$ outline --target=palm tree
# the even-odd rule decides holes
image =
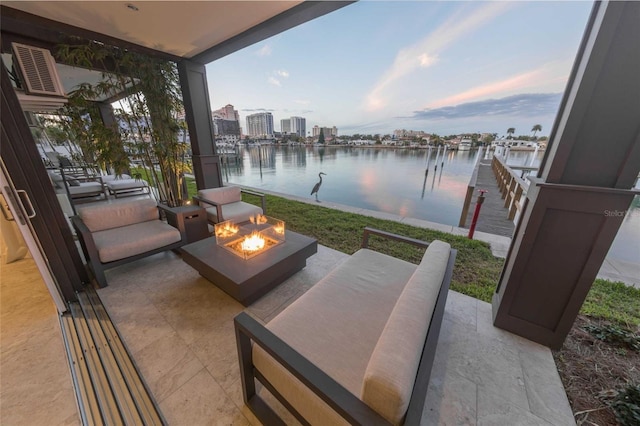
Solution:
[[[509,138],[512,138],[512,136],[515,132],[515,128],[511,127],[512,128],[508,128],[507,133]]]
[[[537,132],[542,130],[542,126],[539,124],[533,125],[532,132],[534,132],[534,136],[533,134],[534,140],[535,140]]]

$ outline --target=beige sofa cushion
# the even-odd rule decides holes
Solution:
[[[96,232],[92,235],[99,253],[100,262],[105,263],[129,257],[171,244],[181,240],[181,235],[179,230],[159,220],[153,220]]]
[[[231,220],[237,223],[248,221],[253,216],[259,214],[263,214],[263,210],[259,207],[252,204],[240,201],[235,203],[227,204],[221,206],[222,214],[224,221]],[[216,207],[210,207],[206,209],[208,221],[216,223],[219,222],[217,215],[217,211]]]
[[[266,325],[274,333],[357,397],[360,395],[364,375],[368,361],[399,295],[416,268],[413,264],[367,249],[361,249],[338,267]],[[327,404],[310,391],[255,344],[253,350],[254,365],[311,424],[341,424],[342,420]]]
[[[159,220],[159,215],[156,202],[150,199],[135,200],[92,206],[79,209],[78,214],[82,220],[91,232],[95,232],[152,220]]]
[[[226,187],[214,188],[199,190],[197,196],[208,199],[215,202],[219,204],[226,204],[241,201],[241,188],[238,186],[228,186]]]
[[[441,241],[433,241],[426,251],[420,264],[408,282],[394,307],[374,350],[365,372],[361,395],[364,402],[393,424],[397,425],[402,424],[411,396],[424,344],[436,301],[445,272],[450,253],[450,245]]]

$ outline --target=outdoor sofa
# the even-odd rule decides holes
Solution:
[[[421,418],[456,254],[449,244],[440,241],[426,242],[366,228],[361,249],[340,265],[264,326],[245,312],[234,319],[240,366],[244,401],[264,424],[285,424],[260,394],[256,390],[256,379],[304,424],[321,425],[357,424],[364,425],[419,425]],[[428,247],[419,265],[414,264],[368,249],[369,234]]]
[[[183,245],[186,240],[184,230],[180,230],[168,224],[160,219],[159,209],[165,208],[151,199],[139,199],[141,200],[120,201],[104,205],[89,206],[78,210],[78,215],[71,218],[74,227],[78,236],[87,263],[100,287],[105,287],[107,283],[105,275],[105,270],[167,250],[176,249]]]
[[[210,223],[216,223],[231,220],[237,223],[249,221],[250,217],[261,214],[266,214],[265,198],[263,194],[242,189],[238,186],[227,186],[223,187],[199,190],[194,199],[202,207],[204,207],[207,213],[207,218]],[[253,195],[261,198],[261,207],[242,201],[242,193]]]

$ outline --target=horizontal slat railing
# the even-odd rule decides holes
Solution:
[[[501,195],[501,198],[505,200],[504,207],[508,209],[508,219],[513,221],[517,212],[521,210],[524,203],[524,198],[528,188],[528,184],[522,177],[518,176],[517,172],[507,165],[503,158],[499,156],[494,156],[492,160],[492,169],[495,175]]]

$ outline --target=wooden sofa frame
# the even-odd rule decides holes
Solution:
[[[78,238],[87,262],[100,288],[107,287],[105,272],[108,269],[141,259],[167,250],[174,250],[179,248],[186,243],[185,230],[177,228],[180,232],[181,236],[181,240],[171,244],[160,247],[135,255],[121,259],[105,263],[100,262],[99,254],[92,233],[79,216],[72,216],[71,220],[79,238]],[[160,212],[164,210],[170,212],[168,207],[159,204],[158,206],[160,219]]]
[[[286,424],[256,392],[255,379],[259,380],[302,424],[309,424],[253,365],[252,354],[252,342],[259,346],[348,422],[354,425],[392,425],[388,421],[334,380],[252,317],[243,312],[234,318],[237,347],[239,359],[244,402],[265,425],[282,425]],[[451,249],[445,274],[437,298],[422,353],[411,397],[403,425],[419,425],[423,412],[447,297],[457,251]],[[367,227],[363,234],[362,248],[367,248],[370,234],[421,247],[428,247],[427,242]]]
[[[193,200],[197,201],[200,205],[206,209],[206,206],[202,206],[200,203],[208,204],[216,207],[217,214],[217,218],[222,218],[222,220],[218,220],[218,222],[222,222],[225,220],[222,211],[222,204],[213,201],[199,196],[192,196]],[[255,196],[260,197],[261,201],[261,207],[264,215],[266,215],[266,209],[265,194],[260,193],[244,189],[241,188],[240,192],[246,194]]]

